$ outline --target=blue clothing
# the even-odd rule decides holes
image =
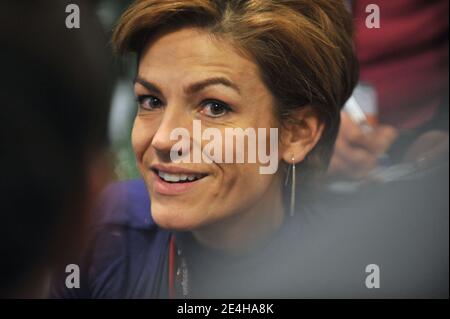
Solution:
[[[170,232],[157,227],[150,214],[150,203],[147,190],[142,180],[135,180],[113,184],[106,191],[96,212],[95,223],[92,228],[92,237],[88,250],[81,263],[81,281],[79,289],[66,289],[62,281],[58,280],[53,295],[57,297],[70,298],[150,298],[167,297],[167,289],[166,284],[163,280],[167,257]]]

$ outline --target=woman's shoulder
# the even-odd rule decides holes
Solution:
[[[67,289],[63,280],[57,280],[53,293],[53,297],[62,298],[132,298],[157,297],[160,292],[158,287],[160,287],[169,243],[170,232],[157,226],[151,217],[149,196],[143,180],[131,180],[112,184],[105,189],[96,208],[92,217],[92,224],[89,231],[89,237],[88,248],[80,261],[80,289]],[[59,272],[60,276],[64,279],[67,274]]]

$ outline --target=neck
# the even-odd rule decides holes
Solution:
[[[242,213],[237,213],[224,220],[201,228],[193,231],[193,235],[198,242],[203,245],[213,249],[223,251],[235,255],[242,254],[262,244],[270,238],[279,229],[283,222],[284,218],[283,200],[279,182],[274,182],[273,184],[261,198],[263,198],[256,205]]]

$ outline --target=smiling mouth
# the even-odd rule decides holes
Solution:
[[[207,174],[198,174],[200,173],[192,174],[187,174],[189,173],[182,174],[168,173],[160,170],[154,169],[153,170],[158,177],[165,182],[170,183],[187,183],[197,181],[207,176]]]

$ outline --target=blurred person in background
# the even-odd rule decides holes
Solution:
[[[341,125],[329,171],[329,179],[320,201],[315,206],[315,213],[328,216],[314,228],[315,251],[325,250],[333,251],[336,257],[321,253],[323,263],[331,263],[338,269],[353,267],[373,263],[380,269],[381,287],[370,292],[362,288],[357,296],[448,298],[448,250],[449,190],[448,89],[448,1],[404,0],[356,0],[347,2],[354,16],[355,33],[354,38],[361,71],[360,82],[341,114]],[[336,276],[345,276],[341,270],[333,270],[323,276],[329,279],[322,289],[330,294]],[[371,14],[379,14],[380,28],[370,28]],[[379,11],[373,11],[373,4],[378,5]],[[366,113],[362,120],[358,110]]]
[[[432,166],[443,160],[448,141],[448,40],[449,22],[448,18],[449,4],[447,0],[428,1],[424,0],[356,0],[348,2],[354,17],[355,34],[354,38],[361,69],[361,81],[369,85],[374,89],[375,101],[359,101],[362,107],[366,103],[374,103],[376,108],[371,133],[366,133],[344,110],[341,115],[342,122],[329,172],[331,176],[358,179],[367,178],[380,164],[380,158],[389,157],[389,164],[404,162],[421,162],[421,165]],[[375,4],[380,8],[380,28],[369,28],[366,21],[371,11],[366,11],[367,6]],[[387,165],[385,160],[381,165]]]
[[[109,69],[109,60],[106,50],[106,39],[98,22],[92,11],[92,2],[76,1],[81,13],[81,29],[67,29],[65,22],[67,16],[66,7],[71,1],[7,1],[0,2],[0,114],[0,161],[2,169],[0,181],[0,297],[27,298],[42,298],[48,295],[51,272],[75,261],[83,247],[91,208],[110,175],[108,149],[107,122],[112,78]]]

